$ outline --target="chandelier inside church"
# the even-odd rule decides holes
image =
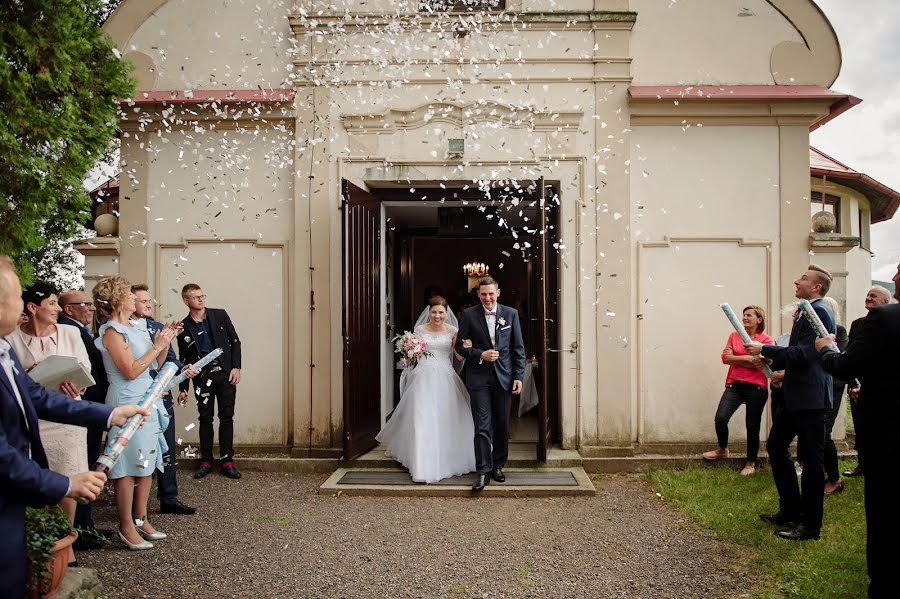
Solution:
[[[489,266],[483,263],[472,262],[464,265],[463,268],[465,274],[470,277],[481,277],[486,276],[489,270]]]

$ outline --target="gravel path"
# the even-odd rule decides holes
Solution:
[[[239,482],[214,474],[199,482],[184,474],[180,477],[182,501],[200,508],[195,516],[159,515],[155,500],[151,499],[151,521],[171,537],[147,552],[127,552],[118,541],[100,551],[80,552],[79,564],[99,570],[108,597],[591,597],[645,597],[650,598],[737,597],[753,588],[738,551],[691,525],[685,516],[665,506],[641,478],[622,476],[602,478],[594,498],[511,499],[489,498],[372,498],[315,495],[315,489],[328,476],[246,472]],[[104,498],[94,508],[97,526],[114,528],[115,508]]]

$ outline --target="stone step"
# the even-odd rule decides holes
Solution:
[[[406,470],[373,468],[345,468],[341,467],[317,490],[319,494],[358,496],[407,497],[510,497],[591,496],[596,494],[596,490],[590,478],[582,468],[505,468],[504,472],[507,478],[504,483],[489,482],[483,491],[476,494],[470,489],[475,479],[475,474],[456,476],[433,484],[414,483]]]
[[[703,460],[699,454],[670,455],[666,454],[641,454],[622,456],[582,457],[577,451],[554,448],[549,451],[547,464],[539,462],[531,449],[511,446],[507,467],[521,469],[583,468],[588,474],[603,473],[645,472],[656,468],[685,467],[691,464],[710,463]],[[403,466],[384,455],[383,449],[377,448],[356,459],[348,461],[331,458],[299,458],[268,456],[235,457],[239,470],[263,472],[305,473],[322,473],[333,472],[339,468],[368,468],[403,471]],[[190,472],[199,467],[199,460],[194,458],[178,458],[178,464],[182,471]],[[728,460],[721,460],[717,463],[726,463],[737,469],[743,466],[745,456],[733,454]],[[856,451],[840,451],[839,458],[856,458]],[[760,453],[760,462],[767,463],[767,457],[765,453]]]

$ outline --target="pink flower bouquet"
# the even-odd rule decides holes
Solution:
[[[405,331],[402,335],[397,335],[391,340],[394,344],[396,352],[407,368],[414,368],[420,358],[426,358],[431,356],[432,352],[428,350],[426,341],[418,335],[409,331]]]

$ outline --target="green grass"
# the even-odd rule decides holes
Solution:
[[[750,595],[757,598],[787,597],[812,599],[865,597],[868,583],[865,555],[865,518],[863,500],[863,481],[858,479],[845,480],[845,492],[825,498],[825,514],[821,540],[800,543],[781,540],[772,534],[773,528],[758,519],[758,514],[776,512],[778,507],[777,494],[769,470],[765,468],[752,477],[742,477],[732,468],[696,465],[680,470],[668,469],[651,472],[646,476],[656,492],[660,493],[667,502],[683,510],[698,523],[715,531],[720,539],[749,548],[752,569],[762,574],[762,585]],[[841,471],[851,464],[841,463]]]

